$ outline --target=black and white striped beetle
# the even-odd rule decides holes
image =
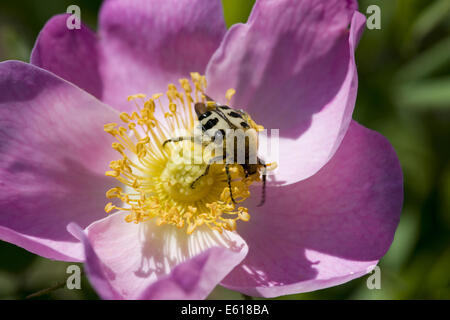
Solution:
[[[262,206],[265,201],[266,175],[267,165],[257,156],[258,144],[258,136],[256,130],[252,129],[249,123],[249,117],[244,111],[231,108],[229,106],[212,103],[207,104],[199,102],[195,104],[195,111],[200,124],[202,135],[207,135],[209,143],[221,143],[223,148],[222,154],[213,158],[209,161],[203,174],[199,176],[196,180],[192,182],[191,188],[194,188],[195,183],[200,179],[208,174],[210,166],[215,162],[221,161],[225,160],[225,167],[231,200],[236,204],[235,200],[233,197],[231,185],[231,178],[228,166],[232,163],[241,165],[247,177],[254,174],[259,174],[262,168],[262,196],[261,201],[258,206]],[[194,142],[204,142],[203,137],[191,136],[181,136],[166,140],[163,144],[164,147],[168,142],[177,142],[185,140],[190,140]],[[245,147],[244,152],[240,152],[237,141],[240,138],[236,136],[236,132],[244,135]],[[230,141],[229,132],[233,133],[233,141]],[[206,95],[205,95],[207,101],[215,101]],[[229,161],[231,155],[232,162]]]

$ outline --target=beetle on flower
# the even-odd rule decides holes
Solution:
[[[54,16],[43,28],[31,55],[30,64],[14,61],[0,62],[0,238],[47,258],[68,261],[83,261],[90,281],[101,297],[107,299],[204,299],[218,284],[249,295],[271,297],[320,289],[340,284],[363,275],[388,251],[399,221],[403,195],[402,174],[395,152],[385,138],[351,120],[357,92],[357,76],[354,52],[365,23],[354,0],[257,0],[247,23],[226,29],[219,0],[106,0],[101,8],[98,37],[84,25],[79,31],[66,28],[67,15]],[[206,163],[187,165],[180,157],[179,148],[189,148],[189,141],[163,148],[164,140],[176,137],[179,129],[191,130],[195,124],[193,103],[202,101],[205,94],[223,102],[230,98],[230,107],[244,109],[256,124],[280,130],[278,171],[267,182],[267,198],[264,207],[258,207],[257,178],[247,177],[237,166],[231,170],[233,194],[240,200],[232,202],[223,165],[212,166],[207,175],[191,188],[192,183],[205,169]],[[112,201],[105,208],[105,194]],[[231,87],[237,91],[233,97],[228,94]]]

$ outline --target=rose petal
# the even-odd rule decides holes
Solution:
[[[88,244],[85,240],[87,273],[91,282],[101,297],[106,298],[113,296],[116,291],[123,299],[204,299],[214,288],[247,254],[247,246],[236,233],[225,232],[221,235],[206,228],[200,228],[191,235],[187,235],[185,231],[171,226],[158,226],[152,221],[138,224],[124,222],[126,212],[120,212],[96,222],[87,228]],[[91,246],[96,255],[89,253]]]
[[[105,85],[104,90],[104,101],[114,106],[119,106],[125,111],[135,107],[125,101],[127,96],[138,93],[152,94],[167,91],[167,85],[172,82],[177,84],[179,78],[189,77],[190,72],[197,72],[204,73],[207,64],[211,56],[218,46],[226,30],[222,12],[220,0],[111,0],[105,2],[101,10],[99,27],[101,36],[102,60],[102,73]]]
[[[256,121],[268,129],[279,129],[280,138],[278,171],[275,178],[279,184],[290,184],[309,177],[319,170],[332,156],[339,145],[350,123],[356,97],[357,85],[357,76],[354,58],[354,50],[362,31],[365,19],[363,15],[356,11],[356,2],[348,0],[309,0],[297,1],[283,0],[277,1],[261,0],[255,5],[248,23],[244,25],[236,25],[230,29],[220,47],[212,57],[207,69],[207,78],[209,82],[208,93],[214,98],[224,102],[224,94],[228,88],[235,88],[237,92],[231,103],[233,106],[246,109]],[[269,161],[277,160],[276,156],[265,159]],[[347,29],[351,20],[351,30]]]
[[[80,226],[75,223],[70,223],[67,227],[67,231],[71,233],[74,237],[81,241],[84,248],[84,260],[91,262],[85,265],[85,271],[89,276],[91,282],[97,290],[102,295],[103,299],[110,300],[115,299],[119,299],[122,297],[111,286],[104,276],[103,271],[104,266],[101,263],[91,245],[84,231]]]
[[[13,243],[42,256],[62,260],[74,260],[81,259],[82,247],[66,232],[66,225],[73,220],[84,227],[97,219],[104,217],[105,193],[113,181],[105,176],[109,161],[119,157],[111,147],[112,138],[103,131],[103,124],[118,120],[117,112],[104,105],[90,95],[49,72],[29,64],[16,61],[0,62],[0,208],[0,239]]]
[[[379,134],[352,122],[342,144],[330,162],[311,178],[288,186],[267,188],[267,203],[260,209],[250,204],[251,220],[238,226],[238,231],[248,244],[250,250],[246,259],[221,283],[226,287],[252,295],[271,297],[315,290],[332,286],[345,282],[369,272],[389,248],[399,221],[403,197],[402,174],[396,154],[387,140]]]
[[[102,82],[99,69],[99,55],[96,35],[87,27],[81,23],[81,29],[69,29],[67,26],[67,20],[71,15],[64,14],[52,17],[46,24],[40,33],[37,39],[31,55],[30,62],[35,65],[48,70],[74,84],[100,99],[102,98]]]

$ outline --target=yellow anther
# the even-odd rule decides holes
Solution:
[[[144,104],[144,108],[148,109],[149,110],[153,113],[154,112],[156,107],[155,103],[153,99],[149,99],[151,100],[147,100]]]
[[[176,93],[172,91],[170,91],[170,90],[166,92],[166,94],[168,98],[170,103],[174,103],[174,101],[176,98]]]
[[[187,229],[186,233],[187,231],[187,234],[190,234],[188,235],[192,234],[197,226],[195,223],[193,225],[192,223],[188,225]]]
[[[119,171],[106,171],[105,174],[107,176],[113,177],[117,177],[121,174],[120,173]]]
[[[121,193],[122,193],[122,189],[119,187],[114,187],[116,188],[109,189],[106,193],[106,197],[112,199],[110,198],[115,198],[120,197]]]
[[[231,89],[228,89],[225,96],[227,100],[228,103],[230,103],[232,98],[236,92],[235,89],[229,88]]]
[[[164,95],[162,93],[158,93],[153,95],[152,95],[151,99],[154,101],[158,99]]]
[[[120,135],[126,135],[127,129],[123,127],[119,127],[118,130]]]
[[[125,112],[121,112],[123,113],[120,113],[120,118],[123,122],[127,123],[131,120],[129,115]]]
[[[236,221],[232,219],[227,219],[224,221],[223,228],[227,230],[232,231],[236,230]]]
[[[121,160],[117,161],[111,161],[109,165],[110,168],[116,171],[120,171],[121,167],[122,169]]]
[[[267,170],[270,171],[271,171],[275,170],[278,166],[277,162],[271,162],[273,163],[269,163],[265,166],[267,166]]]
[[[125,160],[125,158],[122,164],[122,169],[123,171],[128,173],[132,173],[132,171],[131,167],[128,163],[128,160]]]
[[[109,203],[107,203],[105,207],[105,211],[106,213],[110,213],[110,212],[118,207],[114,206],[110,201]]]
[[[247,119],[246,119],[250,126],[250,127],[254,129],[258,132],[263,131],[264,129],[264,127],[255,123],[247,113],[246,116]]]
[[[145,99],[147,96],[144,94],[134,94],[136,95],[132,95],[128,96],[127,100],[130,101],[137,99]]]
[[[250,219],[250,215],[248,213],[248,209],[243,207],[239,207],[238,209],[239,213],[238,215],[240,219],[240,220],[245,221],[249,221]]]
[[[169,106],[169,108],[172,113],[176,113],[177,107],[175,103],[170,103]]]
[[[192,82],[195,84],[196,88],[202,91],[206,88],[207,84],[206,81],[206,77],[199,74],[200,73],[194,72],[190,74],[191,76]]]
[[[141,110],[142,120],[142,121],[149,120],[153,120],[155,119],[153,111],[149,108],[145,108]]]
[[[119,151],[123,151],[124,149],[124,147],[119,143],[116,142],[112,143],[113,150],[114,149]]]
[[[185,224],[184,220],[179,220],[177,224],[176,223],[177,228],[181,229],[182,228],[183,228]]]
[[[183,89],[184,90],[188,93],[192,92],[192,89],[189,83],[188,79],[180,79],[179,81]]]
[[[140,184],[138,180],[137,181],[137,177],[133,182],[132,187],[136,189],[138,189],[140,186]]]
[[[116,128],[117,124],[118,123],[108,123],[110,124],[105,124],[104,127],[104,131],[113,135],[117,134]]]
[[[197,72],[191,72],[190,74],[193,82],[195,83],[200,81],[201,77],[201,75]]]
[[[131,119],[134,120],[139,120],[140,118],[139,114],[138,113],[134,111],[133,113],[132,111]]]

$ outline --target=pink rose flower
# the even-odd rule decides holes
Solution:
[[[388,250],[399,221],[403,197],[402,173],[395,151],[383,136],[351,120],[357,92],[357,75],[354,52],[366,21],[353,0],[258,0],[248,21],[226,30],[220,0],[107,0],[100,11],[98,36],[85,26],[78,30],[67,30],[66,15],[54,16],[41,31],[31,56],[31,64],[14,61],[0,62],[0,238],[49,259],[84,262],[87,275],[100,296],[106,299],[204,299],[218,284],[249,295],[271,297],[320,289],[340,284],[366,274]],[[237,90],[229,105],[245,109],[259,125],[280,129],[278,172],[268,181],[266,204],[259,208],[259,185],[251,186],[243,204],[251,217],[249,221],[245,211],[239,211],[236,226],[228,220],[209,224],[213,209],[201,220],[197,214],[203,209],[200,205],[174,222],[172,212],[161,204],[172,202],[180,215],[189,207],[171,198],[173,190],[158,198],[153,188],[154,207],[135,206],[113,205],[120,210],[109,215],[105,214],[105,193],[118,183],[105,175],[111,161],[119,157],[111,145],[119,135],[104,133],[105,124],[118,123],[126,111],[130,116],[136,107],[125,98],[136,93],[165,93],[168,85],[188,76],[192,72],[205,73],[208,84],[205,92],[219,101],[226,101],[225,94],[230,87]],[[159,175],[146,177],[127,172],[123,165],[116,171],[131,178],[125,179],[118,197],[123,200],[134,177],[140,191],[149,180],[167,186]],[[229,202],[201,187],[206,196],[198,202],[219,205],[218,219]],[[153,139],[145,148],[170,158]],[[191,215],[196,229],[186,233]],[[161,112],[155,112],[156,121],[165,122]]]

